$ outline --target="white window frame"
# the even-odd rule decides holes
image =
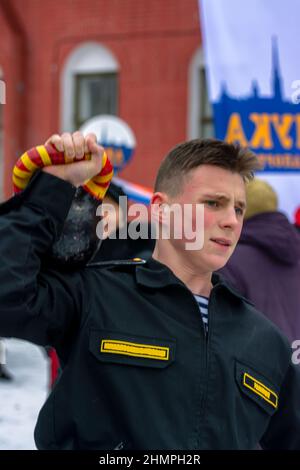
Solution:
[[[191,60],[189,67],[189,75],[188,86],[189,90],[188,97],[188,112],[187,133],[188,139],[199,138],[199,124],[201,119],[201,115],[200,115],[202,107],[201,99],[201,95],[200,91],[202,87],[200,70],[205,68],[205,62],[203,49],[199,47],[194,54]]]

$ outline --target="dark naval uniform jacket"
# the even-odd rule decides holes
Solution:
[[[19,337],[41,345],[51,345],[55,347],[63,365],[62,375],[40,412],[35,432],[35,438],[38,449],[254,449],[258,443],[265,449],[300,449],[300,383],[297,367],[292,364],[290,345],[280,331],[242,297],[230,288],[217,276],[213,276],[213,287],[209,301],[209,332],[206,336],[198,306],[191,292],[166,266],[152,259],[144,263],[140,260],[91,265],[79,271],[62,272],[44,267],[43,258],[59,234],[69,209],[75,190],[72,185],[50,175],[42,173],[32,181],[22,196],[8,201],[0,209],[0,336]]]

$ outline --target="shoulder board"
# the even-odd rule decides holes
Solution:
[[[97,267],[102,268],[102,267],[125,266],[138,265],[142,265],[146,263],[146,260],[139,258],[132,258],[134,259],[116,260],[111,260],[99,262],[94,262],[88,263],[86,267],[93,267],[93,268]]]

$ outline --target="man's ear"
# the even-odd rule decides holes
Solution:
[[[155,192],[157,193],[154,193],[151,199],[151,215],[153,222],[162,224],[163,223],[166,216],[168,203],[168,197],[165,193],[159,192]]]

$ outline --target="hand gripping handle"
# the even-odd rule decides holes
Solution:
[[[71,163],[65,156],[64,152],[60,152],[51,144],[47,144],[31,148],[20,157],[13,168],[13,182],[14,192],[18,193],[25,189],[34,173],[38,170],[46,166],[55,165],[61,165]],[[102,201],[109,186],[113,173],[113,169],[105,151],[102,157],[102,167],[101,171],[82,186],[84,190],[100,201]],[[90,160],[91,156],[89,153],[84,155],[83,160]]]

